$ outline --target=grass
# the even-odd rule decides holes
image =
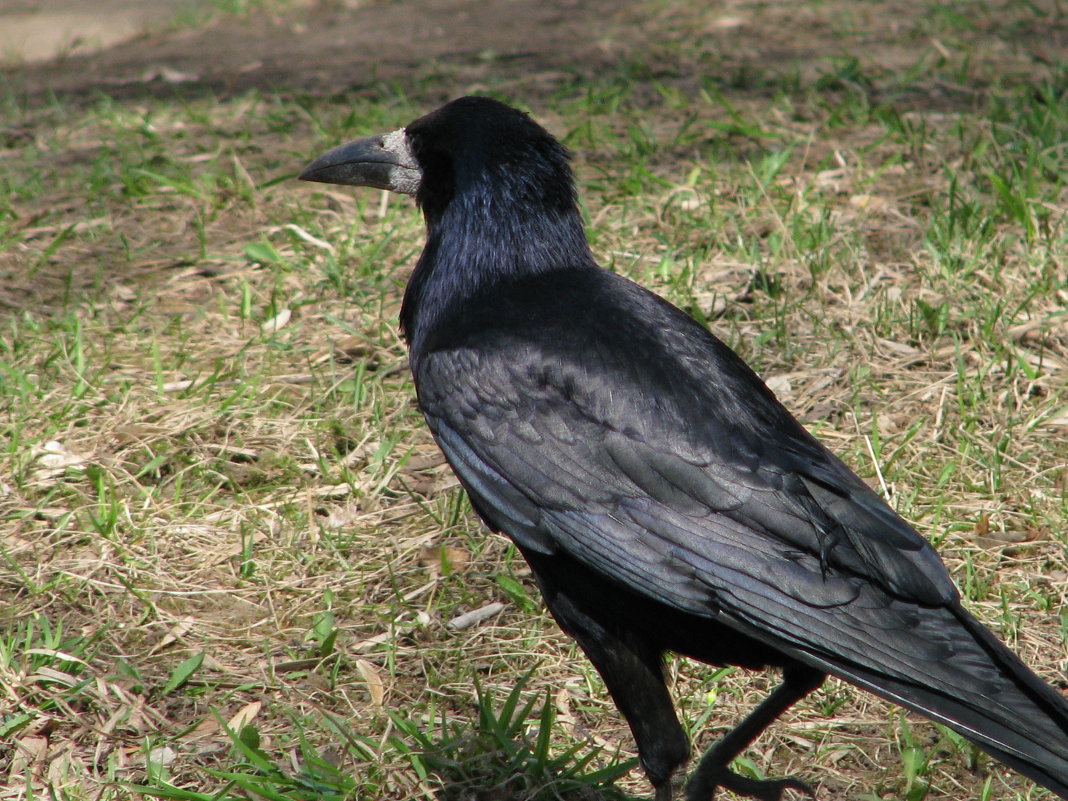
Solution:
[[[421,424],[395,325],[404,280],[422,244],[421,220],[404,199],[298,185],[291,178],[312,156],[349,137],[397,127],[427,109],[428,85],[371,99],[267,96],[119,103],[103,97],[85,109],[3,102],[13,130],[31,134],[3,153],[0,193],[0,673],[0,798],[124,799],[351,798],[604,799],[647,794],[628,733],[595,674],[544,612],[523,562],[505,540],[484,534]],[[1054,63],[1020,76],[1015,60],[996,65],[971,55],[983,19],[947,10],[924,21],[904,66],[842,56],[723,72],[715,54],[685,39],[705,10],[665,3],[662,44],[644,62],[544,90],[504,82],[487,88],[532,110],[575,151],[591,242],[601,262],[652,287],[709,324],[767,377],[786,404],[939,546],[973,610],[1051,681],[1063,683],[1066,650],[1068,353],[1065,194],[1068,74]],[[832,681],[745,754],[739,770],[815,778],[824,797],[1040,799],[1046,795],[950,734]],[[669,664],[684,721],[701,747],[765,693],[773,679],[672,660]],[[820,5],[844,46],[881,32],[864,7],[843,14]],[[490,615],[464,629],[452,622],[474,609]]]

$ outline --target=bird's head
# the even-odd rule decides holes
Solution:
[[[402,129],[346,143],[315,159],[299,176],[302,180],[373,187],[414,196],[430,222],[441,217],[456,197],[493,206],[506,202],[519,210],[562,211],[575,209],[573,181],[566,149],[527,114],[487,97],[461,97],[418,119]]]
[[[401,326],[416,355],[426,345],[428,332],[466,315],[484,293],[509,282],[557,270],[596,268],[586,241],[566,149],[526,114],[490,98],[463,96],[398,130],[344,144],[313,161],[299,176],[305,180],[380,188],[414,196],[427,223],[427,243],[409,282],[401,312]]]

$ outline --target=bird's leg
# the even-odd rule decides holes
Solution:
[[[655,788],[654,801],[674,801],[674,783],[670,778]]]
[[[579,633],[573,628],[568,628],[600,674],[610,694],[629,725],[637,745],[641,766],[656,790],[655,801],[673,801],[673,776],[690,756],[689,741],[677,718],[672,700],[665,684],[661,652],[646,652],[637,644],[627,642],[625,638],[605,637],[602,631],[595,637],[589,637],[589,629]]]
[[[580,604],[572,597],[575,585],[588,594],[590,580],[587,575],[569,575],[567,566],[543,566],[543,557],[525,553],[549,608],[563,629],[574,638],[598,671],[615,703],[628,723],[636,742],[642,767],[655,789],[655,801],[673,801],[672,777],[690,756],[689,741],[677,718],[672,700],[665,683],[662,662],[663,651],[649,642],[649,637],[619,627],[619,615],[613,616]]]
[[[692,774],[686,788],[686,801],[712,801],[717,787],[723,787],[737,794],[765,801],[779,801],[787,788],[815,795],[805,783],[795,779],[757,780],[738,775],[728,769],[729,764],[758,737],[760,733],[789,708],[821,685],[826,675],[811,668],[791,665],[783,670],[783,683],[766,698],[739,724],[706,753]]]

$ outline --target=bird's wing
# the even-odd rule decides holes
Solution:
[[[498,342],[492,349],[458,348],[427,354],[419,365],[420,403],[432,431],[483,518],[528,549],[549,553],[562,551],[648,597],[696,615],[724,619],[748,631],[770,635],[776,645],[832,654],[921,682],[953,649],[937,626],[924,633],[925,618],[917,614],[917,603],[942,603],[955,598],[953,587],[930,548],[857,480],[829,454],[799,429],[770,431],[763,437],[725,430],[737,460],[696,444],[693,430],[670,430],[653,407],[640,415],[629,401],[653,399],[650,393],[612,376],[613,401],[592,399],[598,380],[575,381],[557,359]],[[909,596],[910,578],[919,591]]]
[[[422,356],[415,362],[421,409],[460,476],[482,500],[481,512],[530,548],[551,549],[558,546],[542,519],[546,513],[625,516],[662,508],[705,522],[674,546],[705,553],[720,528],[736,527],[788,558],[816,558],[820,580],[840,573],[869,581],[906,600],[936,605],[956,598],[956,591],[933,549],[854,474],[804,430],[732,351],[676,310],[650,295],[638,323],[659,331],[670,347],[628,331],[626,315],[612,314],[613,335],[597,336],[596,328],[577,321],[563,328],[579,331],[577,347],[545,329],[532,336],[515,335],[499,329]]]

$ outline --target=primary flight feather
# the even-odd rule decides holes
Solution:
[[[528,560],[552,614],[592,660],[635,736],[641,763],[662,801],[672,797],[671,778],[687,760],[690,750],[662,676],[661,657],[669,650],[713,664],[782,669],[783,684],[701,759],[686,788],[688,801],[710,801],[718,786],[767,801],[808,786],[794,779],[756,781],[729,771],[729,764],[767,725],[831,674],[941,722],[1063,798],[1068,798],[1068,704],[964,610],[944,566],[930,545],[796,421],[736,354],[686,314],[640,286],[597,266],[588,249],[565,148],[526,115],[492,99],[465,96],[396,131],[343,145],[311,163],[301,179],[377,187],[412,195],[425,215],[428,239],[405,293],[401,316],[420,407],[435,438],[486,525],[509,536]]]

